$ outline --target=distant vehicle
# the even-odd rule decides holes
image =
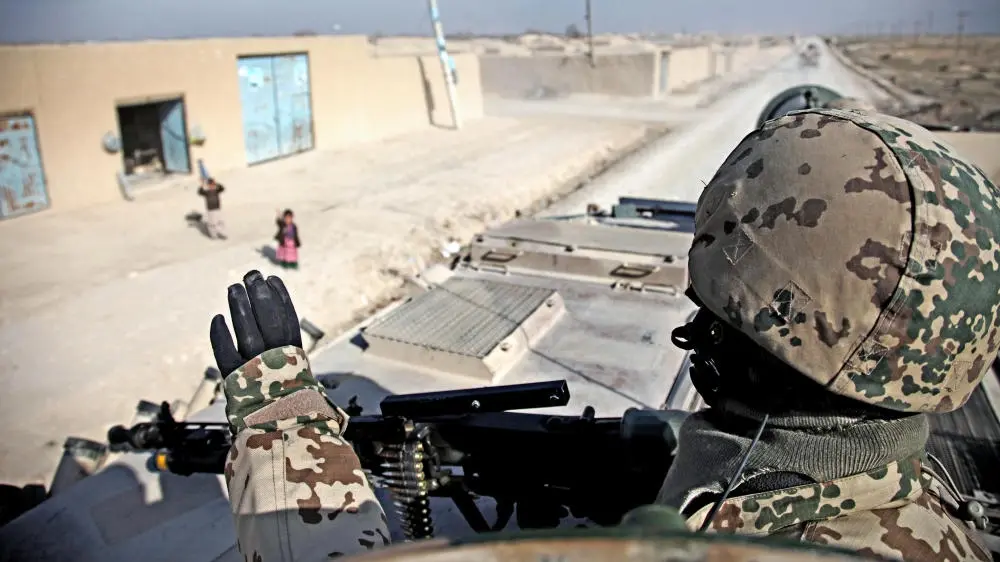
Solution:
[[[820,55],[820,51],[818,47],[815,43],[809,43],[799,54],[800,58],[800,62],[802,66],[814,67],[818,66]]]

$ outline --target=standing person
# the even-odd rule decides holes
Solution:
[[[278,231],[275,237],[277,244],[277,259],[282,268],[298,269],[298,248],[301,244],[299,239],[297,226],[294,222],[294,215],[291,209],[286,209],[282,214],[280,211],[276,221],[278,227]]]
[[[207,233],[210,238],[226,239],[224,228],[224,223],[221,216],[220,199],[220,194],[224,191],[224,187],[216,182],[213,178],[204,179],[203,187],[200,187],[197,194],[205,198],[206,208],[206,213],[204,221],[207,229]]]

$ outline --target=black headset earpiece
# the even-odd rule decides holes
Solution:
[[[690,376],[692,383],[709,406],[713,406],[717,403],[722,387],[722,375],[713,358],[717,349],[726,343],[726,326],[705,308],[701,308],[690,322],[673,330],[671,340],[674,345],[687,351],[693,351],[690,358]],[[688,297],[700,304],[690,293]]]

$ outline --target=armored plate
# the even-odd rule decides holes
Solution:
[[[598,416],[617,416],[630,407],[661,407],[671,393],[685,353],[670,343],[671,330],[687,322],[695,307],[682,293],[687,284],[686,255],[690,234],[670,230],[676,222],[634,218],[620,222],[583,217],[575,220],[514,221],[478,235],[444,282],[377,315],[355,331],[314,355],[311,366],[322,382],[341,396],[355,397],[366,413],[376,413],[378,403],[385,395],[481,386],[567,379],[572,399],[566,407],[546,409],[552,413],[580,413],[587,404],[594,407]]]

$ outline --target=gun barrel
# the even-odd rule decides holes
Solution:
[[[561,406],[566,405],[570,397],[567,382],[563,380],[447,391],[388,396],[381,403],[381,415],[386,416],[400,416],[410,418],[445,415],[459,415],[471,413],[493,412]]]

